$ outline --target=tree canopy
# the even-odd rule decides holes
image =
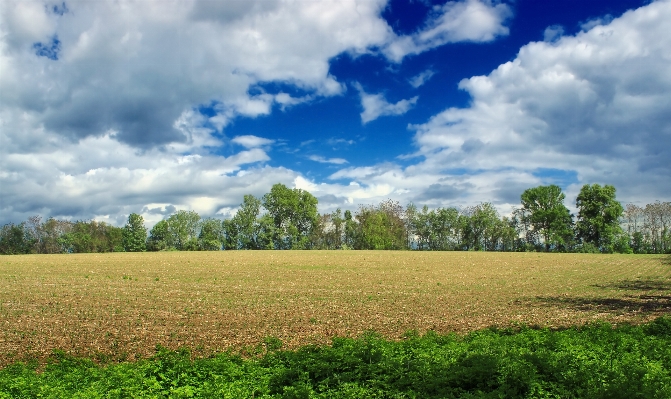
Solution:
[[[390,198],[375,205],[360,205],[356,211],[337,209],[330,213],[320,215],[317,210],[318,200],[310,192],[276,183],[262,198],[246,194],[236,213],[230,219],[203,218],[194,210],[178,210],[155,224],[148,235],[142,215],[131,213],[123,229],[93,220],[75,222],[50,218],[45,221],[36,216],[18,224],[9,223],[0,228],[0,254],[105,252],[120,251],[128,252],[174,250],[347,249],[400,250],[536,251],[628,252],[643,253],[671,253],[671,202],[657,202],[640,207],[628,203],[626,211],[616,199],[614,186],[594,184],[583,186],[576,200],[578,215],[576,224],[564,203],[565,195],[557,185],[541,186],[527,189],[520,196],[520,206],[509,216],[501,216],[494,204],[487,202],[467,207],[430,208],[426,206],[419,208],[412,203],[405,207]]]
[[[578,219],[576,225],[577,238],[585,245],[594,247],[602,252],[614,252],[616,246],[624,244],[616,242],[622,232],[619,222],[624,210],[622,206],[616,199],[616,190],[614,186],[610,185],[601,186],[598,184],[584,185],[577,196],[576,205],[578,209]]]
[[[572,216],[567,208],[564,204],[565,196],[560,187],[553,185],[527,189],[522,193],[521,198],[522,209],[529,214],[529,221],[531,225],[543,238],[546,253],[553,249],[565,250],[573,237],[572,220]]]

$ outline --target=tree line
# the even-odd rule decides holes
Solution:
[[[45,221],[36,216],[18,224],[8,223],[0,231],[0,254],[52,253],[129,252],[176,250],[347,249],[366,250],[515,251],[630,253],[671,253],[671,202],[657,202],[641,207],[630,204],[624,207],[616,200],[616,190],[614,186],[594,184],[583,186],[576,200],[577,216],[572,215],[564,204],[565,196],[560,187],[552,185],[527,189],[521,195],[520,206],[514,209],[510,216],[501,216],[492,204],[487,202],[464,208],[453,207],[430,209],[426,206],[419,208],[412,203],[403,208],[397,201],[387,200],[375,205],[360,205],[355,212],[338,209],[332,213],[318,214],[318,199],[307,191],[276,184],[261,198],[246,194],[237,213],[230,219],[201,218],[195,211],[178,210],[148,231],[141,215],[130,214],[125,227],[116,227],[102,222],[57,220],[51,217]]]

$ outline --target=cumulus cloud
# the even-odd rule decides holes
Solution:
[[[47,130],[75,140],[90,136],[101,136],[111,129],[117,132],[116,139],[134,146],[145,148],[187,140],[174,125],[183,113],[200,106],[216,102],[218,114],[210,122],[220,130],[238,116],[252,117],[269,114],[274,103],[284,108],[320,96],[332,96],[342,92],[345,88],[329,74],[329,59],[345,51],[364,52],[369,46],[385,43],[390,29],[379,15],[384,1],[314,3],[308,2],[251,1],[234,4],[205,1],[183,2],[145,1],[141,2],[123,1],[69,2],[66,11],[57,12],[42,1],[10,1],[0,3],[0,36],[2,40],[0,90],[3,94],[3,108],[31,112]],[[251,97],[247,91],[254,83],[267,81],[286,81],[311,94],[304,98],[294,98],[285,93],[266,93]],[[51,57],[53,42],[57,38],[59,55]]]
[[[142,212],[151,224],[162,218],[151,209],[172,206],[181,209],[193,209],[204,215],[212,215],[222,208],[239,203],[243,195],[249,193],[260,195],[271,185],[279,181],[290,184],[298,173],[283,169],[264,166],[269,157],[261,148],[251,148],[226,157],[203,154],[186,155],[169,147],[141,152],[129,145],[115,140],[112,134],[96,137],[88,137],[62,151],[67,139],[37,130],[31,136],[42,141],[41,147],[33,152],[13,152],[0,158],[0,184],[3,188],[1,207],[4,215],[10,215],[15,222],[37,213],[59,217],[82,219],[96,218],[102,220],[109,218],[114,224],[123,224],[123,219],[129,212]],[[1,135],[3,143],[7,138]]]
[[[273,143],[262,137],[240,136],[230,140],[244,149],[225,158],[216,153],[226,143],[224,129],[238,117],[253,118],[324,97],[342,94],[347,88],[328,73],[330,59],[344,52],[356,54],[369,53],[399,39],[381,16],[386,0],[306,2],[271,0],[236,2],[189,1],[181,2],[113,0],[57,2],[8,0],[0,3],[0,184],[0,206],[3,222],[21,220],[35,213],[64,217],[105,219],[122,224],[123,215],[146,209],[148,221],[159,215],[150,209],[188,208],[210,213],[231,214],[245,193],[262,194],[261,186],[269,187],[279,181],[290,185],[300,173],[264,165],[270,159],[264,148]],[[442,43],[449,12],[449,7],[432,15],[424,30],[428,37],[418,41],[424,50]],[[389,105],[382,97],[371,110],[376,116],[402,113],[416,101],[412,99]],[[297,88],[302,95],[251,89],[265,82],[278,82]],[[342,164],[343,159],[322,159],[328,163]],[[215,111],[202,115],[201,106]]]
[[[578,180],[569,190],[577,191],[577,184],[588,183],[612,184],[621,188],[620,197],[648,201],[671,196],[671,186],[662,182],[671,174],[671,120],[668,111],[671,101],[671,71],[668,67],[671,40],[666,33],[666,22],[671,16],[671,2],[661,1],[625,14],[607,25],[598,25],[575,36],[565,36],[553,44],[540,42],[528,44],[521,49],[516,59],[500,66],[487,76],[478,76],[463,80],[459,85],[473,97],[470,108],[451,108],[435,116],[425,124],[414,126],[416,143],[425,160],[414,168],[430,170],[463,169],[489,174],[493,177],[487,184],[494,190],[515,181],[531,182],[543,174],[533,173],[537,168],[552,168],[574,174]],[[511,169],[520,175],[510,180]]]
[[[525,188],[556,183],[559,177],[566,193],[568,205],[575,199],[581,186],[588,183],[612,184],[618,188],[618,200],[643,204],[671,197],[671,186],[667,183],[671,172],[671,78],[670,61],[671,37],[665,34],[671,14],[671,1],[659,1],[629,12],[605,25],[599,24],[574,36],[564,36],[553,43],[535,42],[524,46],[513,61],[503,64],[486,76],[476,76],[462,81],[459,86],[472,96],[471,106],[464,108],[450,108],[436,115],[425,123],[413,126],[417,151],[406,159],[424,159],[409,166],[388,163],[370,166],[345,168],[329,176],[333,182],[351,182],[339,186],[338,195],[377,201],[390,197],[405,203],[412,202],[434,206],[467,206],[483,201],[492,201],[503,214],[519,203],[519,196]]]
[[[0,3],[0,211],[3,222],[21,220],[36,213],[60,217],[109,219],[117,224],[128,212],[175,207],[199,210],[207,215],[235,208],[245,193],[261,194],[274,183],[292,184],[299,172],[264,165],[270,159],[264,149],[273,142],[256,136],[239,136],[231,140],[244,148],[226,158],[216,153],[225,143],[223,129],[238,117],[252,118],[322,97],[338,95],[346,88],[329,73],[329,59],[343,52],[363,53],[388,41],[390,29],[380,15],[385,0],[314,2],[270,1],[220,2],[204,1],[182,2],[113,0],[60,2],[7,0]],[[299,98],[285,92],[249,91],[261,82],[280,82],[297,88],[304,94]],[[202,106],[214,110],[206,116],[198,111]],[[158,215],[147,211],[148,221]]]
[[[383,53],[391,60],[398,62],[402,61],[404,57],[416,54],[450,43],[469,41],[474,42],[484,42],[493,41],[496,37],[508,35],[509,31],[505,24],[512,15],[510,7],[503,3],[484,0],[468,0],[464,1],[450,1],[441,6],[435,6],[433,12],[421,30],[410,36],[396,36],[383,49]]]
[[[418,99],[418,96],[408,99],[401,100],[395,103],[389,103],[385,98],[383,94],[370,94],[366,93],[360,84],[356,84],[356,88],[358,89],[360,94],[361,104],[363,111],[360,115],[363,124],[370,122],[382,116],[402,115],[409,111],[416,103]]]

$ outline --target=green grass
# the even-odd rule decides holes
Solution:
[[[281,350],[282,343],[277,338],[268,338],[256,348],[258,357],[244,358],[228,353],[205,358],[193,358],[187,350],[172,351],[159,347],[153,357],[139,361],[99,365],[88,359],[74,358],[62,352],[54,352],[44,370],[37,364],[17,363],[0,370],[0,398],[361,398],[661,398],[671,398],[671,318],[661,317],[652,322],[636,326],[600,323],[560,330],[521,328],[479,330],[464,336],[408,333],[402,341],[391,341],[371,332],[358,338],[335,338],[331,345],[308,345],[295,350]]]

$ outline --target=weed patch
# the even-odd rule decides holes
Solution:
[[[75,358],[58,351],[53,353],[43,371],[37,371],[35,364],[16,363],[0,370],[0,398],[44,397],[49,398],[72,397],[101,398],[131,397],[140,398],[365,398],[607,398],[671,398],[671,318],[663,317],[639,326],[597,323],[560,330],[520,328],[478,330],[464,336],[409,332],[402,341],[391,341],[371,331],[358,338],[335,338],[330,345],[309,345],[293,350],[280,350],[282,344],[275,338],[267,339],[268,351],[260,358],[244,358],[228,353],[214,355],[206,358],[196,358],[186,349],[174,351],[159,346],[151,358],[138,361],[99,365],[87,359]]]

